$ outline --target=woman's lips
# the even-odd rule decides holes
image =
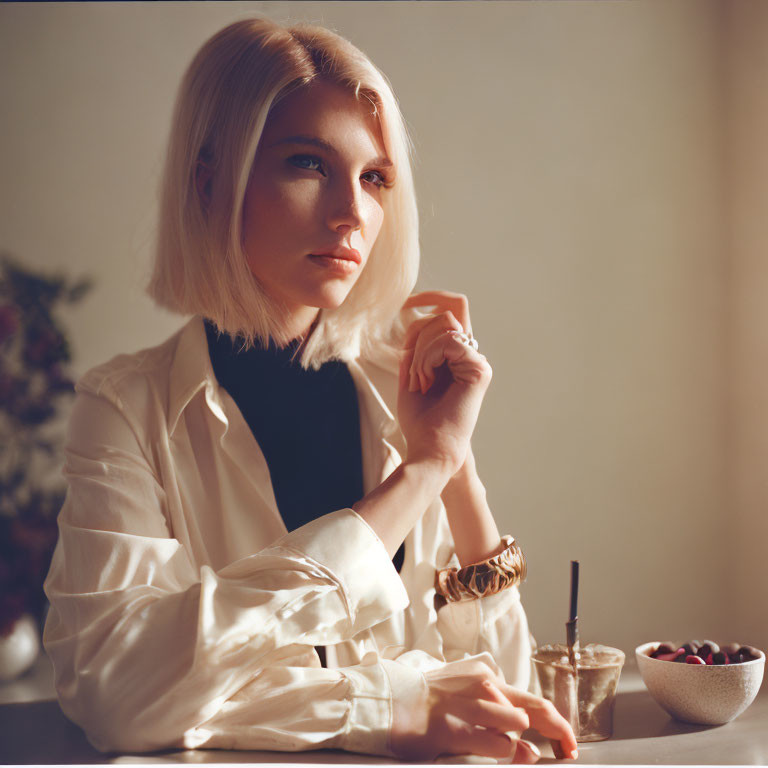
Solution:
[[[351,274],[357,270],[362,261],[359,252],[353,249],[338,249],[330,253],[322,254],[309,254],[309,257],[313,263],[324,269],[336,272],[340,274]]]
[[[338,245],[327,251],[318,252],[310,255],[315,256],[325,256],[348,260],[354,261],[359,265],[362,261],[360,253],[355,249],[341,245]]]

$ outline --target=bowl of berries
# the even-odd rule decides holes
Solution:
[[[711,640],[681,643],[649,642],[637,647],[635,653],[640,673],[649,692],[659,705],[675,718],[689,723],[717,725],[731,721],[739,715],[752,703],[761,685],[765,663],[765,653],[754,647],[737,643],[717,644]]]

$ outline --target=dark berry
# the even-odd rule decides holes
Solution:
[[[695,655],[699,649],[701,645],[700,641],[693,640],[683,645],[682,647],[685,651],[687,655]]]
[[[662,654],[668,654],[676,652],[676,647],[671,643],[664,642],[659,645],[651,654],[652,657],[657,658]]]

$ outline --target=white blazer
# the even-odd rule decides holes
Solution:
[[[276,505],[267,464],[254,436],[229,394],[217,384],[211,365],[202,319],[196,316],[162,345],[130,355],[121,355],[85,374],[77,384],[66,449],[67,498],[59,516],[59,538],[45,587],[51,605],[44,632],[44,645],[54,665],[56,690],[64,713],[83,728],[93,746],[104,751],[145,751],[171,747],[288,750],[331,748],[388,756],[393,697],[411,696],[424,687],[423,671],[487,651],[512,685],[525,689],[530,683],[530,635],[517,587],[486,598],[435,607],[435,570],[457,562],[444,508],[438,496],[405,540],[405,560],[399,575],[377,535],[352,509],[338,509],[288,534]],[[390,358],[358,360],[348,365],[358,393],[365,493],[379,485],[400,462],[404,443],[394,415],[397,378]],[[327,645],[327,668],[321,667],[314,645]]]

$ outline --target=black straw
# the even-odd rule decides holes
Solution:
[[[570,608],[569,619],[566,623],[568,654],[570,663],[574,671],[577,675],[576,649],[578,645],[577,609],[578,597],[579,573],[579,561],[571,561],[571,577]]]
[[[578,618],[578,612],[577,607],[578,599],[579,577],[579,561],[571,561],[571,581],[570,604],[570,610],[569,619],[572,621]]]

